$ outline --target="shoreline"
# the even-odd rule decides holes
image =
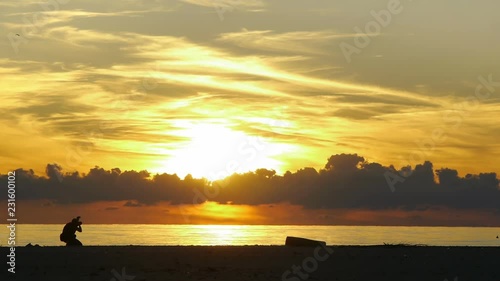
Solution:
[[[500,268],[497,261],[500,256],[500,247],[456,246],[423,246],[389,245],[359,246],[329,246],[310,248],[279,246],[98,246],[68,247],[62,246],[16,247],[16,274],[5,272],[0,275],[1,280],[51,281],[84,280],[125,280],[130,281],[179,280],[253,280],[257,281],[272,280],[286,280],[290,281],[307,280],[341,281],[348,280],[375,280],[394,281],[409,280],[413,281],[432,280],[439,281],[452,280],[456,277],[461,281],[469,280],[492,281],[500,280]],[[5,254],[8,247],[2,247]]]

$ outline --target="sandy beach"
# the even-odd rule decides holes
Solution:
[[[2,280],[48,281],[91,280],[115,281],[194,280],[294,280],[330,280],[335,281],[354,280],[415,281],[472,280],[477,281],[500,280],[500,247],[442,247],[358,246],[330,246],[326,248],[299,248],[280,246],[200,246],[156,247],[131,246],[123,247],[98,246],[77,248],[57,247],[20,247],[16,249],[16,273],[12,274],[5,271],[0,275]],[[3,248],[2,252],[7,254],[7,249]]]

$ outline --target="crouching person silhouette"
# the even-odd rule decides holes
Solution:
[[[63,231],[60,235],[60,239],[61,241],[66,243],[66,246],[83,246],[81,242],[77,239],[76,238],[76,231],[81,232],[82,232],[82,226],[81,228],[82,223],[80,220],[80,215],[76,218],[72,219],[72,221],[68,223],[64,226]]]

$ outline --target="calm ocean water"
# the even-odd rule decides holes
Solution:
[[[78,238],[85,245],[257,245],[283,245],[285,240],[286,236],[297,236],[326,241],[330,245],[379,245],[385,243],[404,243],[449,246],[500,246],[500,240],[495,237],[500,234],[500,228],[470,227],[397,227],[375,226],[304,226],[234,225],[153,225],[149,224],[99,225],[84,225],[82,233],[77,233]],[[45,246],[59,246],[64,245],[59,238],[63,225],[45,224],[22,224],[17,226],[16,239],[16,245],[24,246],[29,243]],[[7,245],[8,230],[4,224],[0,232],[0,243],[3,247]]]

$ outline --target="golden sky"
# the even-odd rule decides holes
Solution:
[[[365,4],[342,2],[197,0],[173,1],[58,1],[51,5],[28,1],[1,1],[0,32],[5,35],[0,43],[1,128],[0,165],[3,171],[20,167],[42,171],[47,163],[58,163],[66,170],[85,170],[93,166],[114,167],[206,176],[232,171],[236,164],[238,172],[262,167],[275,169],[281,173],[307,166],[321,168],[328,156],[335,153],[358,153],[373,161],[400,166],[431,160],[437,166],[458,168],[461,173],[498,170],[500,128],[497,121],[500,87],[485,98],[473,100],[480,77],[500,82],[500,38],[497,33],[500,23],[495,11],[500,7],[494,0],[475,5],[468,1],[413,2],[373,1]],[[445,137],[433,139],[434,130],[439,130]],[[357,31],[369,32],[363,38]],[[362,43],[368,35],[369,44]]]
[[[500,70],[499,1],[486,0],[475,3],[466,0],[420,1],[377,0],[360,3],[355,1],[239,0],[82,0],[39,2],[21,0],[0,2],[0,78],[0,127],[3,135],[0,144],[0,169],[2,173],[18,168],[30,169],[44,175],[47,163],[57,163],[66,171],[87,171],[94,166],[175,174],[218,179],[236,172],[253,171],[258,168],[275,169],[279,175],[306,167],[323,168],[330,154],[357,153],[370,161],[399,167],[432,161],[435,168],[450,167],[461,173],[500,172]]]

